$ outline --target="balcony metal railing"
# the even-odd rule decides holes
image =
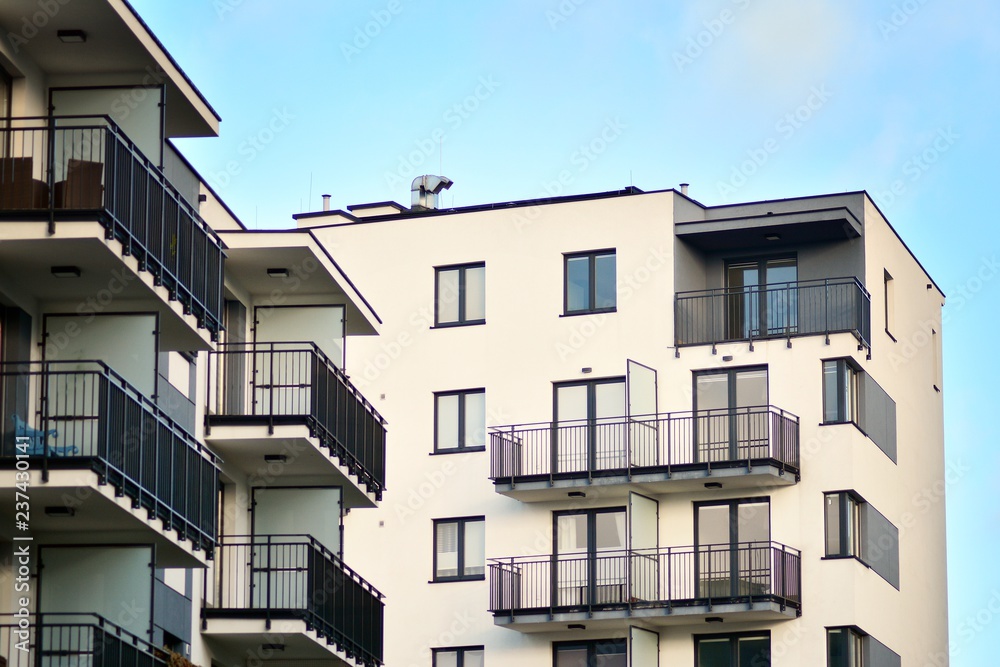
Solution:
[[[653,472],[671,473],[675,468],[712,468],[744,463],[770,461],[791,472],[799,472],[799,418],[773,405],[742,408],[680,412],[606,419],[555,422],[495,427],[491,429],[490,479],[515,481],[531,477],[586,478],[591,476]]]
[[[166,667],[170,659],[167,653],[96,614],[67,614],[43,613],[20,617],[10,614],[0,615],[0,649],[6,667],[55,667],[75,665],[90,667]],[[22,627],[19,622],[27,618],[28,628]]]
[[[219,350],[209,353],[208,427],[218,424],[267,424],[272,431],[275,424],[304,423],[325,448],[380,501],[385,484],[385,421],[342,371],[314,343],[239,343],[219,346]]]
[[[140,270],[151,272],[157,284],[161,284],[215,337],[220,329],[224,272],[224,244],[158,168],[150,161],[108,116],[67,116],[0,119],[0,212],[0,217],[6,212],[46,215],[54,232],[54,220],[64,217],[77,220],[81,211],[96,211],[109,239],[114,238],[123,244],[124,254],[136,257]]]
[[[260,536],[223,536],[220,540],[215,565],[214,605],[203,608],[204,618],[264,618],[268,629],[273,619],[299,618],[332,645],[366,667],[381,665],[383,660],[383,595],[342,561],[339,557],[309,535],[264,535]]]
[[[20,454],[29,456],[46,480],[50,469],[93,469],[101,480],[132,500],[134,507],[147,509],[151,517],[163,520],[166,529],[176,531],[179,539],[190,539],[195,549],[205,549],[210,555],[216,541],[217,501],[219,472],[214,455],[171,419],[147,397],[103,363],[95,361],[0,363],[0,391],[5,413],[1,418],[4,425],[0,465],[11,468]]]
[[[857,278],[847,277],[699,291],[678,292],[675,302],[675,344],[683,346],[813,335],[828,335],[844,332],[853,333],[862,345],[870,347],[870,295]]]
[[[570,554],[490,559],[490,611],[496,615],[508,615],[643,608],[663,608],[771,601],[797,610],[801,609],[800,551],[771,541],[600,552],[594,555]]]

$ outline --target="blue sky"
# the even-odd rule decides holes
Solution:
[[[423,173],[444,173],[456,182],[443,198],[447,206],[616,189],[631,184],[650,190],[691,182],[691,195],[706,204],[867,189],[950,298],[945,330],[947,461],[959,472],[948,487],[950,611],[954,666],[994,664],[1000,618],[1000,571],[993,564],[1000,549],[1000,453],[996,395],[981,378],[1000,369],[983,338],[1000,323],[1000,222],[989,195],[999,172],[1000,5],[984,0],[720,0],[683,3],[593,0],[506,0],[502,2],[266,0],[132,0],[137,9],[224,118],[221,139],[180,141],[184,151],[249,227],[289,227],[292,213],[320,208],[320,194],[331,193],[334,206],[392,199],[408,205],[410,179]]]

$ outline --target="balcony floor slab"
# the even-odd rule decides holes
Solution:
[[[227,611],[221,611],[226,617],[205,616],[202,635],[207,642],[228,653],[265,664],[271,662],[284,664],[301,660],[319,660],[335,666],[354,666],[355,662],[333,644],[329,644],[302,620],[291,618],[272,618],[269,629],[264,618],[230,617]],[[267,644],[284,645],[283,650],[262,647]]]

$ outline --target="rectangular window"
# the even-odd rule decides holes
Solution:
[[[702,636],[695,636],[695,667],[771,667],[770,636],[765,633],[748,633],[746,634]]]
[[[485,573],[485,517],[469,517],[454,519],[442,519],[434,521],[434,581],[483,580]]]
[[[433,667],[483,667],[484,663],[484,646],[465,646],[467,647],[437,648],[432,649],[432,663]]]
[[[900,667],[902,662],[900,656],[870,635],[855,627],[833,627],[827,629],[827,667]]]
[[[485,389],[473,389],[451,392],[435,393],[435,453],[443,453],[469,451],[482,451],[485,447],[486,434],[485,419]]]
[[[564,642],[553,642],[553,660],[555,667],[627,667],[627,650],[626,639],[604,639],[599,640]]]
[[[858,371],[846,358],[823,361],[823,389],[824,423],[838,423],[857,422],[858,404]]]
[[[884,276],[885,330],[887,334],[895,340],[892,333],[895,329],[895,309],[894,282],[892,277],[888,271],[884,271]]]
[[[868,503],[852,491],[825,493],[825,530],[826,556],[831,558],[854,557],[872,569],[894,587],[899,589],[899,532],[895,525]]]
[[[485,262],[436,268],[435,303],[435,326],[450,326],[480,324],[485,323]]]
[[[616,255],[614,250],[606,250],[564,255],[564,314],[571,314],[613,311],[616,307],[617,286],[616,281]]]
[[[848,557],[853,556],[861,558],[861,532],[859,507],[860,499],[848,492],[840,492],[825,494],[825,513],[826,557]]]

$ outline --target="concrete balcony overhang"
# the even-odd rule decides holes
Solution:
[[[180,539],[177,532],[167,527],[162,519],[150,517],[146,508],[135,507],[132,498],[116,495],[113,485],[101,482],[97,473],[91,470],[50,470],[48,482],[43,482],[41,470],[31,470],[27,494],[30,499],[29,531],[15,530],[15,500],[19,482],[15,470],[0,470],[0,513],[3,537],[8,540],[20,536],[30,535],[35,545],[150,544],[155,546],[156,568],[204,568],[208,562],[205,550],[195,550],[191,541]],[[52,516],[47,507],[64,513]],[[73,512],[68,516],[66,508]]]
[[[294,618],[282,618],[277,614],[269,623],[266,619],[210,617],[204,619],[202,635],[206,642],[229,654],[243,656],[251,655],[261,657],[261,663],[289,664],[299,661],[320,661],[324,664],[353,666],[357,663],[334,644],[330,644],[303,620]]]
[[[309,229],[263,231],[230,230],[218,232],[227,245],[226,273],[229,278],[253,295],[271,296],[277,289],[284,297],[319,297],[345,305],[346,335],[377,335],[382,321],[333,258]],[[268,269],[286,269],[287,276],[269,276]]]
[[[247,476],[250,484],[291,485],[296,478],[325,476],[329,478],[329,484],[343,487],[344,508],[374,508],[378,499],[342,461],[311,432],[309,426],[300,420],[296,423],[281,423],[285,419],[278,417],[272,429],[265,418],[258,419],[258,423],[247,423],[247,417],[232,417],[210,416],[205,440],[224,461]]]
[[[800,614],[796,608],[770,600],[749,602],[718,603],[711,605],[700,605],[644,608],[636,607],[619,609],[549,613],[545,612],[494,616],[494,625],[529,634],[574,631],[569,625],[584,625],[587,630],[604,631],[624,630],[628,625],[641,621],[653,626],[662,627],[685,625],[695,625],[708,631],[725,631],[740,623],[778,622],[796,618]]]
[[[123,244],[115,239],[108,239],[106,229],[98,219],[56,222],[54,234],[49,233],[47,219],[7,219],[0,221],[0,244],[0,286],[11,298],[39,304],[46,311],[84,315],[120,312],[156,312],[159,316],[161,342],[166,349],[187,350],[208,350],[212,347],[211,333],[199,325],[198,319],[173,297],[167,287],[158,283],[151,273],[141,270],[137,258],[125,253]],[[58,277],[52,274],[52,267],[74,267],[79,269],[79,277]]]
[[[82,85],[106,84],[139,86],[164,85],[169,103],[164,114],[166,136],[173,137],[218,136],[220,117],[131,6],[123,0],[99,0],[95,2],[60,2],[51,4],[58,17],[47,15],[35,0],[5,0],[0,6],[0,25],[12,39],[14,48],[24,53],[42,70],[50,85]],[[86,43],[62,43],[56,32],[65,28],[81,30],[86,34]],[[25,26],[30,22],[33,33],[27,38]],[[46,16],[44,21],[30,19],[36,15]]]
[[[759,460],[741,463],[686,466],[678,466],[672,470],[649,471],[642,469],[605,475],[558,477],[539,479],[522,478],[515,482],[495,480],[495,492],[522,502],[543,502],[566,498],[569,493],[582,492],[587,495],[609,500],[627,498],[630,491],[653,495],[672,493],[690,493],[713,489],[726,490],[766,488],[795,485],[799,475],[776,460]]]
[[[846,206],[799,211],[767,213],[763,215],[741,216],[681,222],[675,223],[675,233],[678,238],[703,251],[723,251],[767,246],[774,243],[766,237],[779,236],[782,245],[854,239],[862,236],[862,223]]]

